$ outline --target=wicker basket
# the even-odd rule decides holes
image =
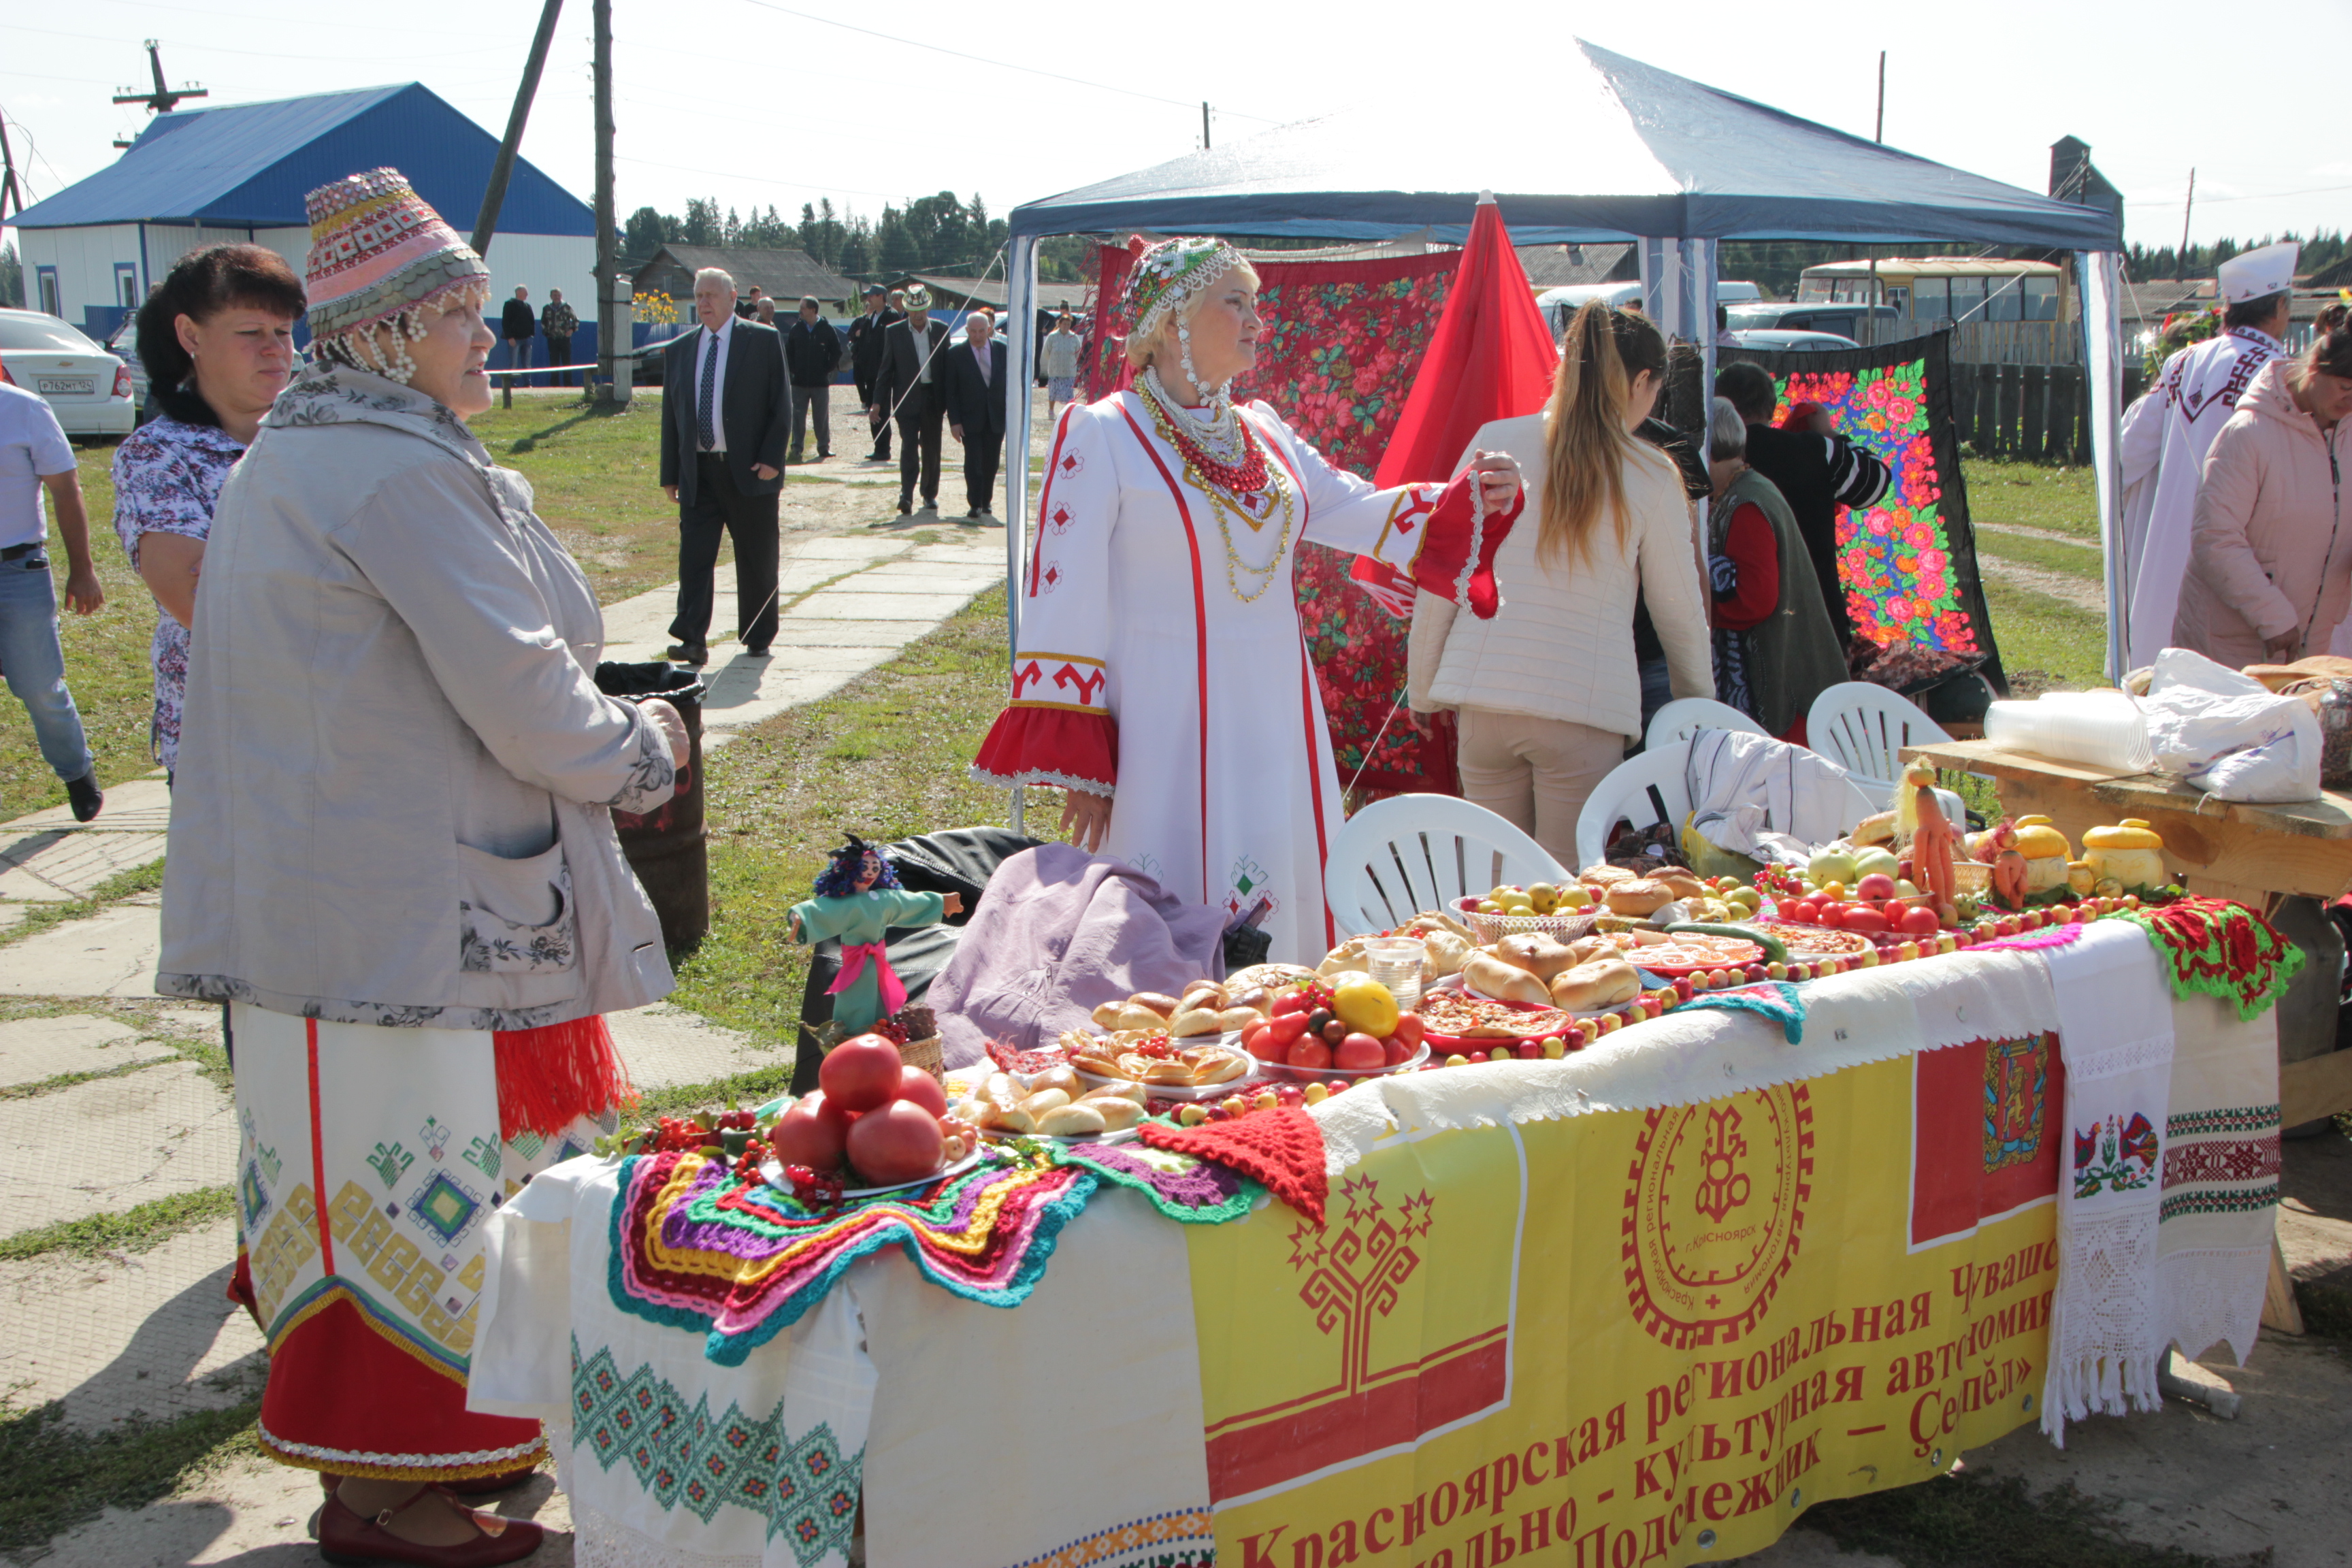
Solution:
[[[912,1004],[894,1016],[893,1021],[908,1030],[909,1039],[897,1047],[903,1064],[920,1068],[944,1086],[944,1064],[942,1040],[930,1008]],[[829,1020],[818,1026],[803,1026],[818,1047],[820,1055],[830,1052],[845,1037],[838,1021]]]
[[[1469,926],[1479,945],[1489,945],[1510,934],[1542,933],[1565,943],[1590,934],[1602,910],[1598,905],[1573,913],[1535,916],[1497,915],[1477,912],[1475,900],[1457,901],[1451,913]]]
[[[1990,891],[1991,884],[1991,866],[1979,861],[1956,859],[1953,863],[1955,895],[1971,895],[1980,898]]]
[[[944,1066],[941,1036],[934,1034],[924,1038],[911,1039],[898,1047],[904,1064],[921,1069],[944,1086]]]

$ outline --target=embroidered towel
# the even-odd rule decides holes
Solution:
[[[2043,952],[2058,1015],[2071,1161],[2061,1167],[2056,1226],[2059,1260],[2041,1421],[2042,1431],[2063,1448],[2065,1421],[2161,1407],[2155,1376],[2165,1345],[2155,1306],[2163,1145],[2175,1041],[2170,994],[2146,935],[2123,922],[2097,922],[2076,942]]]
[[[2227,1340],[2240,1365],[2254,1348],[2271,1259],[2281,1164],[2275,1016],[2268,1009],[2243,1020],[2233,998],[2189,994],[2173,1002],[2177,1033],[2165,1142],[2157,1272],[2158,1341],[2195,1360],[2218,1342]]]

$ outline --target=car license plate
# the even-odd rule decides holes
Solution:
[[[37,391],[44,395],[89,395],[94,392],[94,377],[40,376],[36,378]]]

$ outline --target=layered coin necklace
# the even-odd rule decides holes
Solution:
[[[1296,520],[1295,492],[1250,422],[1239,415],[1223,388],[1219,389],[1205,417],[1181,405],[1165,386],[1155,367],[1147,367],[1138,384],[1159,434],[1181,458],[1188,480],[1208,496],[1223,547],[1229,589],[1241,603],[1254,603],[1264,596],[1280,573]],[[1271,556],[1261,564],[1244,559],[1236,546],[1232,522],[1237,519],[1255,536],[1279,509],[1282,525]],[[1255,582],[1252,590],[1242,587],[1244,581]]]

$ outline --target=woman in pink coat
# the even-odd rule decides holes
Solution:
[[[2352,409],[2352,313],[2335,304],[2322,311],[2312,347],[2304,356],[2266,365],[2218,435],[2206,459],[2193,514],[2191,557],[2173,626],[2172,641],[2232,668],[2329,652],[2352,601],[2352,528],[2346,527],[2342,421]]]

